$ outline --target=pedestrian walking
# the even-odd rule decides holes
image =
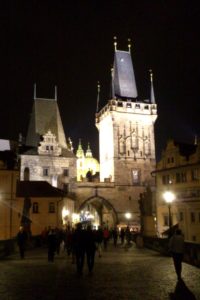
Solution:
[[[118,233],[117,227],[114,227],[113,231],[112,229],[112,234],[114,247],[117,247]]]
[[[173,260],[175,269],[177,276],[178,280],[182,279],[181,278],[182,266],[183,255],[184,251],[184,238],[180,229],[177,229],[172,237],[170,238],[169,243],[169,249],[172,255]]]
[[[108,228],[106,226],[103,230],[103,238],[104,246],[104,250],[107,250],[107,245],[109,238],[109,234],[110,236]]]
[[[75,230],[72,238],[73,250],[75,254],[76,260],[77,274],[82,276],[84,263],[85,255],[85,232],[82,228],[82,224],[81,223],[77,223],[76,228]]]
[[[87,263],[89,274],[91,274],[93,270],[94,266],[95,255],[96,249],[95,240],[95,236],[93,231],[90,224],[89,226],[88,224],[87,229],[85,235],[85,247],[86,251]]]
[[[48,248],[48,260],[49,262],[53,262],[54,260],[57,244],[56,238],[56,234],[54,229],[50,229],[50,230],[48,234],[47,240]]]
[[[121,244],[122,246],[124,243],[125,236],[125,232],[124,228],[121,228],[120,234]]]
[[[130,246],[131,238],[131,234],[129,226],[127,226],[125,231],[126,245],[129,246]]]
[[[24,259],[25,255],[26,241],[27,243],[28,236],[26,231],[25,231],[23,226],[20,226],[19,231],[17,235],[17,242],[19,249],[21,259]]]
[[[98,255],[100,258],[102,255],[102,249],[103,235],[103,231],[101,226],[98,226],[98,228],[95,235],[96,235],[96,240]]]

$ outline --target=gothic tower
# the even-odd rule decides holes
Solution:
[[[112,97],[104,107],[100,111],[96,113],[96,125],[99,131],[100,173],[100,180],[115,182],[116,185],[141,186],[152,185],[151,171],[155,168],[155,151],[154,126],[157,116],[157,106],[155,102],[153,83],[153,76],[150,72],[151,85],[150,96],[150,100],[139,100],[137,90],[131,55],[130,46],[128,51],[122,51],[117,49],[117,44],[115,40],[114,62],[112,72]]]

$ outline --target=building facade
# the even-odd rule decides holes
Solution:
[[[150,78],[149,99],[141,100],[138,95],[131,53],[130,44],[127,51],[118,50],[115,42],[114,58],[111,83],[112,89],[112,94],[105,106],[96,112],[95,123],[99,133],[99,141],[100,163],[93,159],[90,147],[83,156],[80,145],[75,156],[73,152],[73,147],[70,139],[66,139],[59,111],[57,99],[57,92],[55,88],[55,99],[42,99],[36,97],[36,85],[34,89],[34,101],[25,146],[20,148],[20,181],[26,183],[45,182],[68,193],[68,200],[74,201],[74,209],[68,210],[67,218],[73,220],[72,214],[77,213],[81,221],[91,221],[97,225],[101,224],[111,227],[116,225],[123,226],[129,225],[135,230],[140,230],[141,222],[141,215],[145,207],[151,208],[144,213],[147,217],[152,217],[152,196],[147,197],[155,185],[151,172],[155,169],[155,149],[154,126],[157,116],[157,106],[155,102],[152,72]],[[42,200],[39,194],[37,202],[31,194],[31,205],[38,203],[47,214],[51,200]],[[88,180],[85,167],[94,174],[100,172],[100,176],[92,180]],[[33,215],[36,224],[40,222],[40,215]],[[51,224],[52,215],[46,215]],[[29,216],[32,211],[32,205],[29,209]],[[147,202],[144,206],[141,199]]]
[[[186,240],[200,243],[200,144],[199,142],[193,145],[188,145],[170,140],[167,144],[166,149],[163,151],[161,160],[158,162],[156,170],[154,173],[156,177],[156,186],[157,222],[158,235],[162,236],[162,235],[169,227],[169,212],[171,216],[172,225],[178,225],[183,232]],[[167,190],[173,193],[175,197],[174,201],[170,205],[170,211],[168,205],[164,200],[163,195]]]

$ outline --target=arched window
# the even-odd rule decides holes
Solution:
[[[24,181],[29,181],[30,179],[30,171],[28,167],[25,167],[24,172]]]

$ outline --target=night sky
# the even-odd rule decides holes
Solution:
[[[158,117],[155,127],[156,148],[158,158],[167,141],[171,137],[184,142],[194,142],[194,135],[200,135],[200,88],[200,11],[198,7],[198,1],[125,1],[112,0],[52,1],[26,1],[1,1],[0,8],[1,24],[0,29],[1,43],[0,47],[1,63],[1,81],[0,138],[9,139],[17,139],[19,132],[26,136],[28,123],[33,103],[33,83],[37,83],[37,97],[46,98],[54,98],[54,85],[58,86],[58,102],[66,136],[71,138],[76,149],[80,137],[85,149],[89,141],[94,154],[98,159],[98,132],[95,126],[95,117],[97,93],[97,80],[101,83],[100,107],[106,104],[110,96],[110,71],[114,56],[113,37],[117,36],[119,50],[128,50],[128,37],[132,42],[132,56],[139,99],[148,99],[150,94],[149,69],[153,69],[155,95],[158,108]]]

